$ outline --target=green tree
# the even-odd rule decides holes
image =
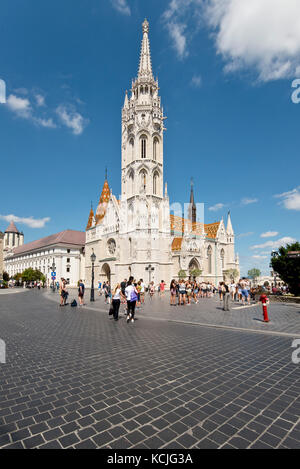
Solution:
[[[178,272],[178,275],[179,279],[185,279],[187,277],[186,272],[187,271],[181,270]]]
[[[19,283],[22,281],[22,274],[20,273],[18,273],[13,276],[15,277],[13,277],[16,282]]]
[[[230,278],[230,280],[233,280],[234,281],[238,279],[239,273],[237,269],[231,269],[224,271],[224,274]]]
[[[8,273],[7,272],[3,272],[3,280],[6,282],[8,282],[10,278]]]
[[[190,271],[190,276],[194,278],[196,278],[200,276],[201,276],[202,272],[202,270],[196,268]]]
[[[22,274],[22,280],[26,282],[43,281],[43,282],[45,281],[45,277],[43,274],[43,273],[36,269],[37,270],[35,270],[31,268],[27,268],[29,269],[25,269]]]
[[[252,269],[248,271],[248,276],[249,278],[254,280],[255,281],[259,276],[260,278],[261,272],[259,269],[255,268]]]
[[[289,244],[285,247],[280,247],[277,253],[272,257],[271,261],[271,265],[273,269],[280,277],[289,287],[291,293],[292,293],[296,296],[300,296],[300,258],[290,258],[287,254],[291,251],[300,251],[300,242],[295,242],[297,243]]]

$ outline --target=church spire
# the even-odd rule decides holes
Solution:
[[[189,206],[188,215],[189,220],[193,223],[196,223],[196,206],[194,198],[194,182],[192,177],[191,179],[191,187],[190,202]]]
[[[142,25],[143,31],[143,37],[141,49],[140,60],[139,66],[138,79],[147,79],[154,80],[152,69],[150,46],[148,34],[149,32],[149,23],[146,18]]]
[[[227,228],[226,230],[228,235],[234,235],[234,233],[231,220],[231,214],[229,210],[228,215],[227,224]]]

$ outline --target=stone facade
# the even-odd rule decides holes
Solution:
[[[90,284],[92,266],[90,259],[92,252],[96,254],[95,280],[110,280],[113,285],[132,275],[137,279],[143,278],[147,283],[151,281],[157,283],[164,279],[167,283],[173,278],[178,278],[178,271],[183,270],[188,274],[196,269],[202,270],[201,278],[216,283],[224,278],[228,271],[239,270],[239,263],[234,251],[234,234],[229,213],[226,228],[223,221],[208,225],[196,221],[196,206],[192,189],[190,203],[187,218],[170,215],[170,207],[167,187],[164,183],[164,146],[163,142],[165,117],[161,103],[158,82],[153,76],[149,41],[149,23],[145,20],[143,24],[143,35],[138,76],[132,83],[131,94],[126,93],[122,111],[121,162],[121,197],[119,201],[112,193],[106,178],[97,208],[96,213],[91,208],[86,231],[86,282]]]
[[[25,269],[30,268],[39,270],[46,276],[48,286],[52,283],[51,274],[53,262],[56,268],[56,277],[58,280],[62,277],[66,279],[71,286],[76,286],[80,279],[84,280],[85,270],[85,258],[84,253],[85,237],[85,233],[71,230],[64,231],[18,247],[11,250],[5,259],[5,269],[11,278],[18,273],[22,273]]]

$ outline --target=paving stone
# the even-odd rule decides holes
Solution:
[[[216,299],[206,300],[188,308],[169,308],[167,295],[165,301],[154,298],[151,307],[146,305],[142,312],[138,310],[135,328],[128,328],[124,320],[114,325],[102,311],[103,299],[96,297],[95,309],[86,309],[86,314],[66,308],[63,314],[46,292],[43,299],[34,291],[1,297],[1,335],[10,345],[9,367],[4,367],[0,387],[0,448],[13,446],[13,434],[22,439],[15,442],[17,447],[48,448],[61,447],[134,448],[204,448],[273,447],[298,447],[300,426],[294,428],[300,416],[299,384],[300,380],[300,368],[292,365],[290,359],[290,338],[245,332],[246,327],[261,331],[265,326],[254,320],[261,311],[255,307],[243,310],[232,311],[226,316],[220,315]],[[267,326],[270,331],[300,333],[297,309],[279,305],[272,305],[272,323]],[[174,319],[194,323],[198,322],[240,327],[243,332],[171,322]],[[22,336],[16,335],[18,328],[22,330]],[[13,362],[18,355],[18,364]]]

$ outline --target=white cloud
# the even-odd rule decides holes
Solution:
[[[297,70],[299,70],[300,48],[300,0],[171,0],[162,17],[164,23],[168,30],[180,59],[188,54],[188,45],[198,29],[206,23],[212,31],[217,53],[221,55],[225,63],[225,72],[235,72],[241,70],[255,70],[258,80],[265,81],[275,80],[297,76]]]
[[[19,224],[23,224],[31,228],[42,228],[44,227],[46,223],[50,221],[50,217],[46,217],[41,219],[35,219],[32,217],[27,218],[21,217],[16,216],[12,214],[8,215],[0,215],[0,219],[7,221],[9,223],[12,221]]]
[[[296,69],[299,65],[300,51],[300,5],[299,0],[207,0],[205,7],[205,15],[208,22],[216,31],[215,40],[217,52],[222,55],[227,63],[226,70],[231,71],[247,68],[255,68],[258,73],[258,79],[264,81],[275,80],[294,76]]]
[[[201,75],[194,75],[191,81],[191,85],[197,88],[200,88],[202,84],[202,79]]]
[[[7,99],[6,104],[10,111],[14,112],[16,114],[20,117],[25,118],[30,118],[31,116],[31,107],[29,99],[19,97],[13,94],[11,94]]]
[[[247,233],[243,233],[236,235],[237,240],[238,239],[246,237],[251,236],[255,233],[253,232],[245,232]]]
[[[111,0],[111,3],[115,10],[124,15],[130,16],[131,14],[131,10],[126,0]]]
[[[202,4],[202,0],[171,0],[168,5],[162,16],[162,21],[168,32],[174,49],[177,53],[179,59],[183,59],[189,55],[188,46],[188,38],[193,34],[193,30],[195,26],[195,17],[198,16],[198,8],[194,9]],[[193,29],[190,25],[191,21],[193,24]],[[189,36],[187,33],[188,30]]]
[[[82,134],[83,131],[88,122],[88,120],[86,119],[80,114],[71,106],[67,106],[61,105],[56,109],[57,114],[64,125],[72,130],[73,135],[78,135]]]
[[[279,233],[275,231],[270,231],[263,233],[259,236],[262,238],[268,238],[277,236]]]
[[[241,204],[243,205],[247,205],[255,203],[259,202],[258,201],[258,199],[254,198],[250,199],[252,198],[244,198],[241,200]]]
[[[268,241],[262,244],[255,245],[250,247],[250,249],[261,249],[270,248],[270,250],[279,248],[279,247],[287,245],[285,244],[290,244],[296,242],[296,239],[295,239],[291,237],[284,237],[274,241]]]
[[[225,207],[225,205],[221,203],[217,203],[219,204],[215,204],[214,206],[209,207],[209,210],[212,211],[216,211],[220,210]]]
[[[292,190],[275,196],[277,198],[281,198],[282,200],[281,202],[286,209],[300,211],[300,186]]]
[[[252,258],[255,259],[259,260],[263,260],[268,258],[268,256],[262,255],[253,255]]]
[[[40,94],[35,94],[36,104],[38,107],[42,107],[45,106],[45,100],[44,96],[43,96]]]
[[[36,124],[42,127],[49,128],[57,128],[57,126],[54,122],[52,118],[44,119],[46,118],[36,118],[34,117],[33,119]]]

